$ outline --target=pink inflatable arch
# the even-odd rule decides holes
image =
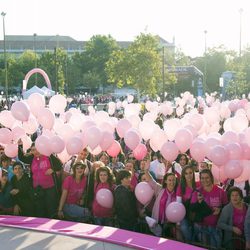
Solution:
[[[44,78],[48,88],[51,89],[52,89],[51,86],[51,84],[48,76],[46,72],[43,70],[39,68],[35,68],[31,70],[27,73],[23,82],[23,92],[26,91],[28,81],[32,74],[33,75],[35,73],[40,73]]]

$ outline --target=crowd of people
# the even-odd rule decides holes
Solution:
[[[223,247],[227,249],[250,249],[250,211],[248,207],[249,185],[248,180],[242,189],[232,185],[232,179],[222,183],[215,182],[211,169],[211,162],[205,161],[199,164],[190,158],[189,154],[180,154],[174,162],[167,162],[159,152],[149,154],[141,161],[136,160],[131,152],[124,149],[124,152],[113,158],[104,152],[97,156],[91,155],[86,148],[74,156],[64,164],[54,155],[48,157],[40,154],[33,143],[29,151],[24,154],[22,140],[18,140],[18,156],[15,160],[4,155],[4,147],[0,149],[1,156],[0,163],[2,171],[0,195],[0,210],[2,214],[55,218],[115,227],[178,240],[192,244],[200,244],[216,249]],[[186,209],[186,217],[178,223],[168,221],[165,211],[169,204],[175,201],[183,203]],[[136,198],[135,189],[139,182],[147,182],[153,190],[153,198],[146,204],[141,204]],[[100,189],[108,189],[112,193],[114,202],[112,207],[105,207],[98,202],[97,193]],[[160,166],[165,168],[164,174],[154,170]],[[146,218],[150,218],[157,222],[152,225],[148,223]]]
[[[217,180],[213,174],[213,163],[206,158],[201,162],[196,162],[191,156],[190,149],[185,153],[180,153],[173,162],[167,161],[159,151],[153,150],[148,141],[143,141],[148,153],[142,160],[138,160],[134,154],[125,143],[125,139],[114,132],[114,136],[121,146],[121,151],[116,157],[112,157],[103,151],[97,155],[91,154],[86,147],[68,160],[63,164],[56,153],[48,156],[42,154],[36,147],[35,141],[42,126],[35,132],[31,137],[33,142],[30,148],[24,150],[24,143],[22,139],[18,139],[18,157],[12,158],[7,156],[3,145],[0,145],[0,214],[53,218],[88,223],[105,226],[110,226],[156,236],[170,238],[191,244],[201,245],[213,249],[250,249],[250,188],[249,181],[238,182],[233,179]],[[172,222],[168,217],[166,209],[175,202],[181,203],[185,208],[185,217],[176,223]],[[142,181],[152,190],[152,196],[145,194],[148,190],[141,190],[144,195],[151,198],[143,203],[135,192]],[[164,120],[163,115],[159,115],[154,122],[162,129]],[[123,109],[115,110],[114,116],[118,119],[123,119]],[[95,100],[97,102],[110,101],[114,99],[110,96]],[[100,202],[98,194],[105,189],[104,203]],[[82,101],[77,99],[71,100],[70,104],[78,104]],[[201,115],[204,111],[202,106],[196,108]],[[86,96],[86,102],[89,98],[94,102],[90,97]],[[223,133],[222,126],[219,132]]]

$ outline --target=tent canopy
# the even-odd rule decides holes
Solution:
[[[27,90],[23,93],[23,97],[24,99],[28,99],[29,96],[34,93],[38,93],[42,95],[45,95],[45,92],[40,88],[35,85],[33,87],[28,90]]]
[[[55,95],[55,91],[54,91],[50,89],[45,86],[44,85],[41,89],[43,90],[45,94],[44,95],[49,97]]]

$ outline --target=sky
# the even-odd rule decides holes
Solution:
[[[250,22],[250,0],[73,0],[69,1],[63,0],[0,0],[0,12],[5,12],[5,35],[32,35],[35,33],[38,35],[61,35],[70,36],[77,40],[87,41],[94,35],[100,34],[105,35],[110,34],[116,41],[132,41],[142,32],[150,33],[154,35],[158,35],[171,43],[175,37],[176,47],[180,49],[188,56],[202,56],[205,50],[205,40],[208,49],[223,44],[227,48],[239,51],[241,37],[242,50],[250,43],[250,29],[248,26]],[[0,24],[0,39],[3,40],[3,26],[1,17]],[[239,10],[242,8],[243,10],[241,15]],[[240,37],[240,26],[242,31]]]

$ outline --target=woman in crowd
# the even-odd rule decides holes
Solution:
[[[97,193],[100,189],[106,189],[110,190],[113,194],[115,186],[114,185],[114,177],[111,171],[108,167],[104,166],[105,167],[99,167],[96,172],[96,178],[94,188],[94,200],[92,206],[92,213],[94,217],[94,223],[98,225],[108,226],[112,226],[113,224],[113,207],[109,208],[104,207],[100,204],[98,202],[96,197]]]
[[[135,168],[135,164],[134,166],[135,162],[132,160],[128,160],[125,165],[125,170],[126,170],[131,172],[131,190],[134,191],[136,186],[138,183],[138,173],[136,173]]]
[[[120,228],[123,229],[134,231],[136,230],[137,220],[138,215],[137,211],[136,200],[135,195],[133,191],[131,191],[131,173],[127,170],[120,170],[117,175],[117,183],[118,185],[115,190],[114,193],[115,212],[117,217],[117,221],[119,225]]]
[[[223,241],[223,246],[227,248],[233,245],[234,249],[245,249],[245,244],[241,243],[245,241],[244,226],[247,223],[246,218],[247,210],[250,210],[247,205],[243,200],[243,194],[241,189],[237,187],[231,187],[228,192],[229,204],[225,206],[222,210],[220,217],[218,221],[218,227],[223,230],[224,234]],[[236,239],[232,242],[233,237]]]
[[[221,246],[221,232],[217,228],[217,224],[220,213],[223,206],[227,204],[227,197],[225,191],[216,185],[214,185],[214,179],[212,173],[209,169],[205,169],[200,172],[200,177],[201,187],[196,191],[192,194],[190,209],[195,212],[196,216],[196,222],[194,225],[194,234],[199,237],[199,241],[202,238],[203,241],[212,246],[218,248]]]
[[[62,163],[58,158],[53,155],[49,157],[40,154],[37,150],[34,143],[33,143],[31,147],[30,154],[24,155],[23,150],[23,145],[21,139],[18,142],[18,156],[19,160],[27,164],[30,164],[32,180],[33,184],[33,200],[35,212],[35,216],[40,217],[46,217],[50,218],[56,216],[59,196],[60,192],[60,185],[57,176],[57,172],[60,173],[62,168]]]
[[[14,215],[30,216],[34,216],[33,201],[32,203],[31,197],[30,195],[32,191],[32,187],[31,180],[25,172],[24,174],[24,168],[22,163],[20,162],[15,162],[13,165],[13,169],[14,175],[11,181],[12,189],[10,193],[11,193],[13,199],[14,205]]]
[[[10,193],[12,188],[10,183],[8,180],[8,172],[4,169],[2,169],[2,176],[0,179],[0,214],[13,214],[13,203],[11,195],[11,193]]]
[[[109,158],[108,154],[106,152],[102,152],[99,157],[99,161],[103,162],[105,166],[108,166],[110,161]]]
[[[6,170],[8,173],[8,180],[10,181],[14,174],[13,173],[13,167],[11,165],[11,158],[4,154],[3,154],[0,159],[0,166],[1,168]]]
[[[193,167],[189,165],[186,165],[182,170],[180,181],[180,184],[178,185],[177,192],[177,201],[183,203],[186,209],[186,215],[188,215],[190,211],[190,207],[189,207],[192,196],[196,188],[195,177],[195,175]],[[191,241],[192,239],[192,230],[193,232],[192,224],[188,219],[187,217],[182,220],[180,224],[180,228],[182,233],[182,237],[183,237],[185,241]]]
[[[78,163],[74,164],[72,169],[74,174],[67,177],[66,177],[63,183],[63,188],[58,209],[58,216],[60,219],[66,217],[72,218],[73,220],[78,221],[85,221],[90,218],[89,217],[89,213],[88,209],[84,208],[83,205],[83,195],[85,191],[87,182],[85,175],[84,177],[84,172],[86,168],[87,167],[85,163],[81,162],[76,162]]]
[[[155,198],[155,202],[152,211],[152,218],[154,218],[157,222],[159,224],[163,227],[163,235],[166,236],[171,236],[175,233],[173,229],[172,224],[170,225],[167,220],[165,211],[167,207],[171,202],[176,201],[176,194],[177,182],[176,177],[173,173],[169,173],[165,174],[163,178],[162,185],[161,185],[155,181],[149,173],[150,172],[146,172],[146,173],[148,180],[149,185],[151,186],[154,191]]]
[[[173,166],[175,174],[176,174],[178,179],[180,178],[182,171],[183,167],[189,164],[189,160],[190,160],[187,154],[183,153],[179,154]]]

